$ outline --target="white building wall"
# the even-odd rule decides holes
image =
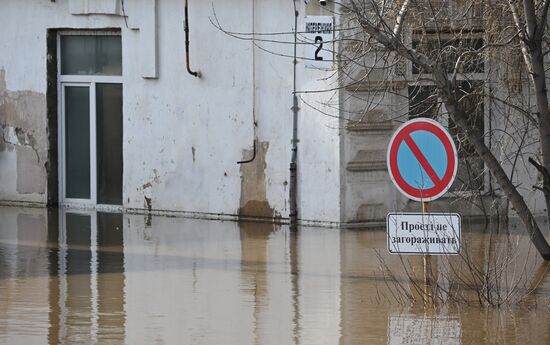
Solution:
[[[147,209],[146,197],[151,199],[152,210],[235,215],[287,217],[290,150],[292,131],[292,60],[254,48],[251,41],[234,39],[210,24],[215,12],[225,29],[236,32],[291,32],[294,24],[293,2],[284,0],[270,1],[247,0],[202,2],[191,0],[189,5],[191,54],[191,68],[202,73],[200,80],[186,73],[183,22],[183,2],[145,0],[126,4],[127,28],[117,1],[104,0],[97,6],[87,7],[77,0],[59,0],[55,2],[7,0],[0,3],[0,11],[4,14],[1,26],[0,52],[0,107],[8,102],[17,106],[12,119],[8,118],[6,107],[2,108],[1,131],[9,137],[17,126],[34,136],[35,143],[24,136],[0,143],[0,200],[45,203],[47,192],[47,151],[46,94],[47,30],[51,28],[89,29],[120,28],[123,48],[123,85],[124,139],[123,206],[132,209]],[[314,111],[303,107],[300,113],[299,183],[300,219],[328,222],[339,222],[339,143],[337,130],[329,128],[331,123]],[[307,87],[330,72],[304,71],[304,64],[298,64],[298,88]],[[258,147],[256,161],[245,166],[235,163],[251,156],[253,138],[252,111],[256,115]],[[263,48],[284,55],[292,55],[292,44],[261,43]],[[306,4],[298,1],[299,27],[303,26]],[[316,100],[333,96],[318,94]],[[276,39],[291,40],[287,34]],[[105,13],[110,11],[115,14],[79,14],[84,13]]]

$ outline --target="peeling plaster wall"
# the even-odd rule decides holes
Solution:
[[[45,203],[46,183],[47,179],[45,164],[47,160],[46,106],[45,94],[29,90],[12,91],[7,88],[6,81],[6,70],[0,66],[0,174],[1,178],[0,189],[0,199]]]
[[[0,147],[0,200],[28,200],[45,202],[46,164],[46,36],[48,28],[81,29],[121,28],[123,50],[123,84],[124,139],[123,206],[127,208],[237,215],[243,211],[243,200],[255,200],[267,206],[273,216],[288,217],[288,186],[292,121],[292,60],[255,48],[255,69],[253,69],[253,43],[228,37],[210,23],[214,8],[220,22],[229,30],[237,32],[291,32],[294,22],[292,1],[255,1],[255,25],[253,29],[253,0],[222,1],[189,1],[191,68],[202,72],[201,80],[191,76],[186,72],[183,24],[183,2],[175,0],[156,0],[156,16],[140,12],[154,8],[155,0],[140,0],[127,5],[128,27],[121,16],[96,14],[71,14],[69,0],[45,1],[25,1],[7,0],[0,3],[0,12],[5,14],[0,27],[5,34],[0,36],[0,66],[5,72],[5,94],[20,101],[16,118],[24,123],[8,122],[2,112],[2,129],[9,137],[17,126],[26,130],[18,143],[2,143]],[[300,112],[299,185],[300,219],[339,222],[339,143],[337,126],[314,110],[303,106]],[[237,161],[248,159],[253,143],[252,111],[256,114],[258,143],[265,143],[261,181],[246,175],[248,167],[238,166]],[[298,88],[305,89],[321,85],[320,80],[331,73],[304,69],[301,62],[298,66]],[[292,45],[270,45],[263,47],[285,55],[292,54]],[[266,190],[254,196],[243,195],[253,186],[261,186]],[[318,94],[309,100],[322,102],[333,96]],[[300,25],[306,12],[303,3],[299,1]],[[156,35],[151,33],[150,20],[156,20]],[[266,216],[264,210],[251,215]]]

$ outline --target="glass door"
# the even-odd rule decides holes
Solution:
[[[96,171],[97,179],[97,203],[102,204],[111,204],[120,205],[122,202],[122,171],[123,167],[122,146],[122,84],[108,83],[99,83],[95,85],[96,87],[96,157],[97,167]]]
[[[123,129],[122,114],[123,102],[121,43],[120,36],[114,34],[98,33],[67,32],[60,34],[58,48],[61,59],[59,64],[60,98],[60,200],[66,204],[99,204],[122,205],[122,183],[123,161],[122,151]]]
[[[93,154],[91,151],[92,147],[90,131],[92,127],[90,113],[90,87],[85,85],[64,85],[63,89],[64,107],[64,143],[65,153],[64,157],[65,163],[65,199],[75,199],[88,200],[92,199],[91,178],[91,158]]]

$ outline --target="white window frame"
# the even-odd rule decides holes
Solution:
[[[97,144],[96,121],[96,87],[97,83],[123,84],[123,76],[85,75],[61,75],[61,36],[78,35],[121,36],[120,32],[108,31],[70,30],[57,32],[57,61],[58,119],[58,179],[59,183],[58,194],[60,206],[77,206],[84,207],[97,206]],[[65,128],[65,86],[80,86],[89,87],[90,119],[90,199],[66,198],[66,154],[65,145],[66,141]],[[116,208],[121,208],[121,205],[99,205],[109,209]]]

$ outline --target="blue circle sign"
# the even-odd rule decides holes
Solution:
[[[404,195],[413,200],[425,202],[435,200],[444,194],[451,186],[456,176],[458,164],[457,151],[451,136],[444,127],[434,120],[423,118],[417,118],[409,121],[400,126],[391,138],[388,148],[387,159],[388,169],[391,178],[395,185]]]

